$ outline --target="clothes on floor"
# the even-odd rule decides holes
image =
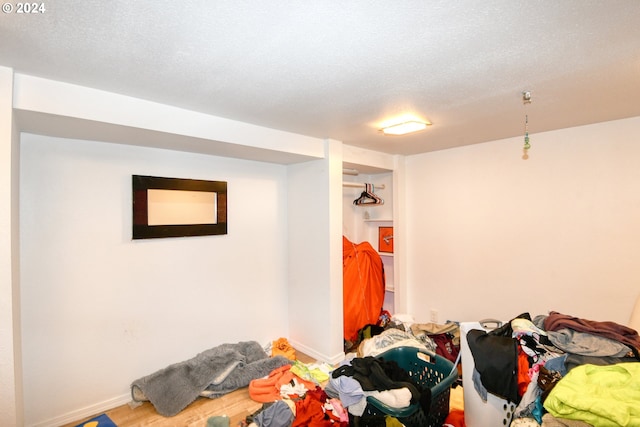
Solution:
[[[584,365],[574,368],[556,384],[545,401],[544,406],[549,412],[556,417],[582,421],[601,427],[640,426],[640,363],[635,362],[604,366]]]
[[[640,337],[637,331],[629,327],[610,321],[597,321],[579,318],[552,311],[547,317],[544,322],[544,329],[548,331],[558,331],[559,329],[568,328],[576,331],[589,333],[614,340],[629,346],[633,351],[636,357],[640,358]]]
[[[317,384],[303,379],[291,372],[291,365],[284,365],[270,372],[266,378],[253,379],[249,384],[249,395],[253,400],[263,403],[272,402],[279,400],[283,397],[282,393],[294,395],[300,395],[309,390],[314,390]]]
[[[212,398],[218,397],[240,388],[248,386],[253,379],[260,378],[266,375],[274,369],[284,365],[289,366],[291,361],[281,356],[269,357],[260,344],[254,341],[246,341],[233,344],[223,344],[205,351],[188,360],[171,365],[150,375],[141,378],[133,382],[131,386],[132,398],[134,402],[149,401],[153,404],[159,414],[169,417],[178,413],[200,396]]]
[[[272,342],[271,356],[279,356],[277,355],[283,356],[290,360],[295,361],[296,359],[296,353],[294,348],[290,344],[286,338],[282,337]]]
[[[267,406],[253,417],[253,422],[248,426],[257,427],[289,427],[291,426],[295,416],[290,406],[284,400],[279,400]]]
[[[486,401],[489,393],[518,404],[512,413],[515,421],[532,419],[537,425],[543,425],[543,417],[547,412],[556,419],[547,421],[548,425],[561,425],[566,420],[602,427],[617,426],[640,426],[640,367],[638,352],[640,342],[637,331],[613,322],[599,322],[552,312],[547,316],[537,316],[532,322],[528,313],[523,313],[504,325],[492,331],[470,330],[467,334],[467,341],[476,366],[472,374],[473,384],[482,400]]]
[[[335,377],[331,376],[328,383],[325,386],[325,392],[332,397],[338,398],[347,409],[350,414],[358,417],[363,415],[367,404],[364,392],[359,382],[350,376],[341,376]]]
[[[348,419],[340,402],[329,399],[327,394],[319,387],[309,391],[303,397],[292,399],[284,399],[265,404],[261,409],[247,418],[248,427],[349,427]]]

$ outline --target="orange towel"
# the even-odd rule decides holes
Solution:
[[[272,342],[272,356],[276,356],[279,355],[287,357],[290,360],[296,360],[296,355],[295,350],[289,343],[286,338],[280,338],[277,340]]]
[[[284,365],[284,366],[274,369],[267,378],[253,379],[249,385],[249,396],[255,401],[263,403],[273,402],[281,399],[280,391],[282,385],[289,383],[295,378],[300,383],[304,385],[309,390],[314,390],[316,386],[315,383],[302,379],[290,371],[291,365]]]

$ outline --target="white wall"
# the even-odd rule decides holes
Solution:
[[[637,163],[640,156],[640,117],[531,135],[530,159],[522,160],[523,137],[514,138],[409,157],[406,162],[407,282],[409,309],[419,320],[428,321],[430,309],[439,310],[440,320],[476,320],[488,317],[507,319],[527,310],[534,316],[553,310],[585,318],[626,323],[640,288],[640,170]]]
[[[18,210],[19,188],[19,137],[12,110],[13,74],[11,69],[0,66],[0,425],[22,425],[22,397],[20,322],[19,255],[19,214]]]
[[[50,425],[74,419],[80,412],[127,401],[131,381],[222,343],[254,339],[262,343],[288,335],[286,233],[286,166],[165,150],[23,134],[21,144],[21,184],[20,221],[25,425]],[[132,174],[228,181],[228,235],[131,241],[131,178]]]
[[[325,143],[327,158],[288,166],[288,202],[289,221],[287,238],[288,242],[289,270],[288,285],[289,321],[292,343],[298,349],[318,359],[335,364],[344,358],[342,318],[342,243],[340,234],[341,220],[341,143],[327,139]]]

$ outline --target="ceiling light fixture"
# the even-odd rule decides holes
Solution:
[[[415,120],[411,120],[400,123],[384,127],[380,130],[386,135],[402,135],[410,133],[419,131],[424,129],[432,123]]]

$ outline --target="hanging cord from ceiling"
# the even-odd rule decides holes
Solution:
[[[524,152],[523,158],[526,159],[528,158],[528,151],[531,147],[528,129],[528,114],[525,113],[524,137],[524,144],[523,148]],[[523,104],[526,108],[526,106],[531,103],[531,91],[522,91],[522,98]]]

